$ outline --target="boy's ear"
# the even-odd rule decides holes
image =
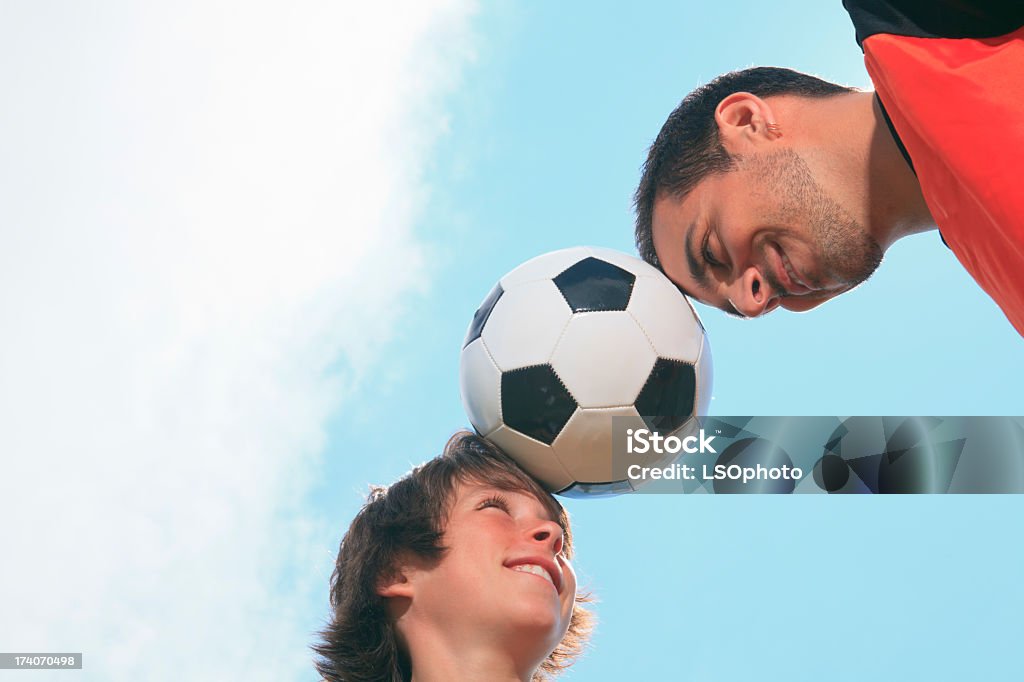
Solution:
[[[381,576],[378,580],[376,586],[376,592],[379,596],[387,598],[401,597],[408,598],[412,598],[413,594],[413,584],[411,578],[412,569],[403,566],[392,571],[387,575]]]

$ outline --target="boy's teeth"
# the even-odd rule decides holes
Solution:
[[[551,577],[547,571],[540,566],[531,564],[520,564],[513,567],[513,570],[531,573],[543,577],[553,584]]]

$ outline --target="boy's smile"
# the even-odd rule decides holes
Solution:
[[[462,625],[477,632],[500,630],[512,638],[521,637],[543,644],[538,650],[548,651],[562,639],[569,625],[575,603],[576,579],[570,563],[563,553],[563,530],[539,499],[529,492],[500,490],[491,486],[460,483],[455,487],[441,544],[447,549],[435,565],[415,570],[412,575],[413,603],[418,612],[455,630]]]

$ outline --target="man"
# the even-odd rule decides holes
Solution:
[[[690,93],[668,119],[650,149],[635,197],[637,245],[642,258],[662,269],[685,293],[736,316],[755,317],[779,308],[804,312],[862,283],[877,268],[886,249],[899,238],[938,227],[942,239],[984,290],[996,301],[1018,332],[1024,335],[1024,196],[1019,181],[1024,135],[1024,3],[988,2],[972,8],[962,1],[846,0],[876,92],[861,92],[786,69],[761,67],[726,74]]]
[[[452,437],[442,454],[385,489],[375,489],[342,540],[331,585],[332,619],[315,651],[322,657],[316,667],[326,681],[518,681],[542,680],[569,665],[582,648],[590,629],[590,615],[579,603],[587,600],[576,593],[569,519],[559,504],[492,444],[466,431]]]

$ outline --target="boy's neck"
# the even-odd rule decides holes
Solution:
[[[421,657],[415,660],[411,682],[531,682],[533,671],[516,671],[514,662],[484,655],[475,655],[471,652],[460,652],[455,660],[446,656],[425,658]]]
[[[412,682],[531,682],[536,667],[535,663],[524,663],[522,659],[527,657],[517,656],[509,647],[507,642],[487,642],[462,640],[455,642],[442,635],[408,642],[411,658],[413,662]]]

